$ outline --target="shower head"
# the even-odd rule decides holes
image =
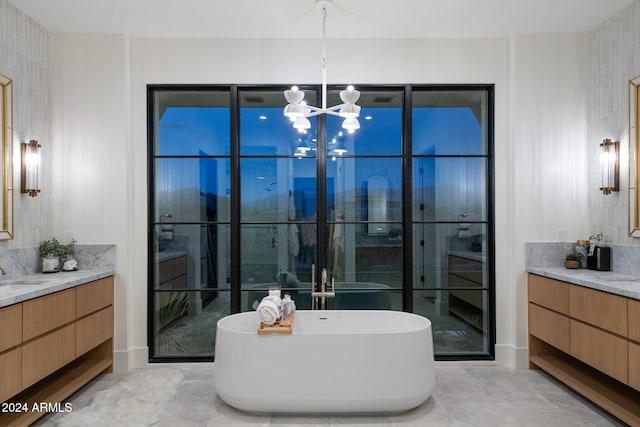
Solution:
[[[266,191],[270,192],[273,185],[277,185],[277,182],[273,182],[269,183],[265,188],[265,192]]]

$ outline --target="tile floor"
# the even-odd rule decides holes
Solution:
[[[126,374],[104,374],[70,398],[73,410],[68,413],[51,414],[37,422],[36,426],[101,427],[128,426],[194,427],[259,426],[269,427],[282,426],[505,426],[619,426],[623,424],[575,394],[540,371],[516,370],[493,366],[476,366],[439,362],[437,366],[437,383],[433,396],[419,407],[406,413],[376,416],[315,415],[304,416],[252,415],[235,410],[220,400],[213,387],[213,370],[210,366],[178,367],[163,365],[147,369],[138,369]]]

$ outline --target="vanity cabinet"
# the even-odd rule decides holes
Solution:
[[[34,403],[59,403],[102,372],[111,372],[113,363],[113,276],[105,278],[5,307],[0,309],[0,402],[12,402],[24,404],[30,409]],[[20,426],[29,424],[47,413],[29,411],[20,413],[0,413],[0,426]]]
[[[634,425],[640,425],[640,333],[640,301],[529,273],[528,279],[529,343],[530,367],[544,370],[625,422]]]

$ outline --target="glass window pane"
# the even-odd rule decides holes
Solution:
[[[370,235],[365,232],[367,224],[354,224],[332,223],[328,225],[327,236],[327,268],[329,276],[335,278],[336,284],[345,282],[364,289],[379,288],[402,288],[402,248],[401,233],[394,238],[388,235]],[[393,229],[401,230],[401,223],[383,224]]]
[[[286,278],[287,287],[295,288],[302,286],[306,288],[311,287],[302,284],[311,280],[311,265],[316,263],[315,223],[297,223],[266,224],[245,224],[241,226],[241,285],[243,289],[268,289],[268,284],[279,282],[281,277]],[[307,234],[314,236],[307,238]]]
[[[472,291],[474,300],[482,301],[483,307],[467,314],[463,311],[456,311],[457,297],[445,291],[440,291],[436,293],[425,291],[414,291],[414,313],[427,317],[432,323],[433,344],[435,353],[439,355],[456,354],[489,354],[488,331],[481,325],[488,325],[489,313],[486,304],[488,297],[487,291]]]
[[[413,160],[413,221],[448,221],[465,223],[475,221],[486,221],[488,216],[487,205],[487,183],[488,179],[487,158],[449,158],[417,157]]]
[[[230,268],[230,225],[198,224],[182,224],[162,223],[165,225],[155,225],[155,263],[154,268],[155,274],[154,289],[165,290],[185,289],[189,290],[207,288],[228,289],[231,275]]]
[[[155,150],[155,155],[230,155],[230,98],[228,90],[218,91],[177,91],[158,91],[154,93],[154,111],[157,129],[156,133]]]
[[[155,357],[203,357],[213,359],[217,320],[230,314],[230,292],[214,291],[183,292],[173,291],[170,292],[156,292],[154,297],[155,303],[155,323],[156,328],[154,340],[155,347],[154,352]]]
[[[330,221],[341,218],[346,221],[402,221],[402,160],[398,158],[339,158],[327,162],[327,220]]]
[[[487,119],[488,115],[487,100],[487,94],[485,90],[467,91],[425,91],[415,90],[413,94],[412,123],[412,146],[413,154],[433,154],[437,155],[450,154],[477,155],[487,153]]]
[[[294,127],[290,119],[284,116],[283,109],[287,104],[282,91],[271,91],[239,90],[240,100],[240,155],[295,155],[299,147],[309,148],[307,156],[313,155],[316,144],[316,117],[310,117],[311,128],[307,130],[304,134],[300,134]],[[313,105],[315,101],[315,91],[306,90],[304,95],[308,103]]]
[[[284,222],[291,220],[315,220],[316,210],[316,162],[314,158],[246,158],[241,160],[241,215],[243,221],[261,221]]]
[[[230,215],[230,207],[229,158],[156,158],[155,163],[155,221],[161,222],[229,221]]]
[[[427,224],[413,224],[413,288],[419,288],[438,289],[452,287],[461,287],[461,282],[472,281],[471,287],[489,288],[489,274],[486,248],[487,244],[487,229],[486,224],[472,224],[468,230],[458,230],[457,224]]]
[[[346,149],[345,154],[354,155],[400,155],[402,151],[402,113],[403,91],[387,91],[361,90],[361,94],[357,103],[361,108],[358,119],[360,126],[353,134],[348,134],[342,127],[344,118],[331,115],[327,115],[327,151],[331,157],[331,151],[337,147]],[[328,94],[328,106],[340,105],[342,102],[339,96],[340,90],[330,90]],[[332,144],[335,138],[339,145]]]

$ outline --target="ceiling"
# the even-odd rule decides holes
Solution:
[[[53,32],[84,33],[122,33],[137,37],[202,37],[225,38],[321,38],[322,15],[314,0],[32,0],[8,0],[16,7]],[[633,2],[632,0],[334,0],[334,5],[328,9],[327,38],[374,38],[393,39],[416,38],[455,38],[502,37],[523,33],[576,33],[588,31]]]

